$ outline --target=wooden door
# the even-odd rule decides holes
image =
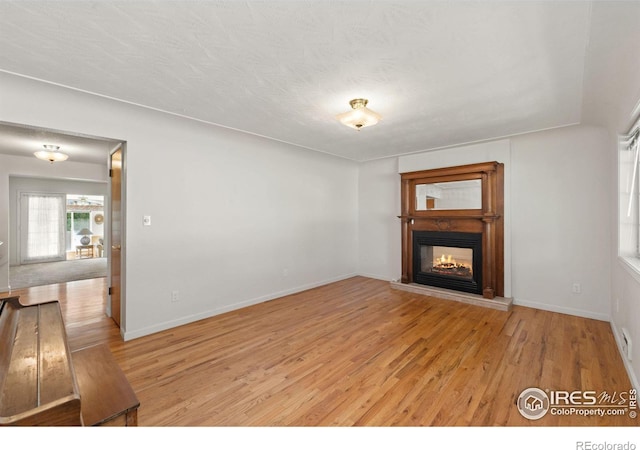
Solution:
[[[110,219],[111,225],[110,230],[111,258],[110,262],[111,274],[110,298],[111,312],[111,317],[119,327],[121,320],[121,263],[122,257],[121,252],[122,238],[122,149],[121,147],[110,155],[111,196]]]

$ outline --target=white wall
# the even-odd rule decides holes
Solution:
[[[100,195],[107,196],[107,183],[103,181],[85,181],[62,179],[10,176],[9,185],[9,235],[11,243],[9,257],[9,265],[19,265],[18,250],[19,243],[18,228],[19,219],[18,198],[21,192],[25,192]],[[51,177],[68,162],[55,164],[47,169]],[[94,234],[103,234],[103,225],[97,225],[91,220],[91,228]],[[105,164],[101,166],[103,180],[107,171],[107,162],[105,158]],[[39,168],[41,161],[24,158],[33,163],[34,168]],[[45,161],[41,163],[50,165]]]
[[[513,137],[511,150],[512,170],[511,192],[512,196],[512,264],[514,303],[608,321],[610,317],[610,277],[611,227],[610,218],[615,210],[607,191],[611,181],[611,162],[607,152],[608,134],[604,128],[576,126]],[[581,294],[572,292],[574,282],[580,284]]]
[[[401,214],[400,198],[401,194],[397,158],[387,158],[360,163],[358,188],[359,198],[359,226],[358,239],[359,259],[358,272],[365,276],[386,280],[398,280],[401,276],[401,229],[400,220],[396,217]]]
[[[99,239],[103,239],[103,243],[108,241],[108,237],[105,234],[105,225],[104,220],[105,210],[99,211],[91,211],[90,216],[90,228],[93,234],[91,237],[92,243],[94,245],[99,243]],[[103,222],[99,223],[96,223],[95,219],[97,215],[101,215],[103,218]],[[105,197],[105,205],[107,199]],[[82,239],[78,235],[77,238]]]
[[[357,267],[357,194],[358,172],[356,163],[266,139],[67,89],[0,73],[0,120],[126,141],[126,243],[124,337],[130,339],[212,315],[353,275]],[[143,215],[152,215],[152,226],[142,227]],[[171,302],[171,292],[179,291],[179,302]]]
[[[632,360],[623,359],[635,387],[640,390],[640,363],[640,273],[633,270],[620,259],[617,252],[619,212],[615,208],[618,203],[618,155],[617,136],[626,132],[639,113],[640,95],[640,32],[640,2],[594,2],[592,9],[592,25],[590,35],[590,51],[587,55],[585,66],[583,121],[605,125],[610,133],[605,150],[608,156],[611,182],[609,187],[608,198],[612,208],[610,216],[612,249],[609,258],[612,271],[611,296],[611,321],[615,336],[620,344],[622,327],[629,330],[633,344]]]

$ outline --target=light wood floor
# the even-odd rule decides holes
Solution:
[[[627,392],[631,387],[608,323],[517,306],[509,313],[392,290],[387,282],[357,277],[123,343],[115,324],[103,314],[106,302],[104,279],[87,280],[12,292],[25,297],[60,300],[72,350],[96,343],[107,342],[140,399],[139,422],[140,426],[417,426],[567,426],[638,425],[637,419],[621,417],[546,416],[534,422],[522,417],[514,405],[523,388]]]

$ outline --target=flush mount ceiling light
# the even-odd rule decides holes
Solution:
[[[349,127],[359,130],[364,127],[375,125],[382,118],[379,114],[371,110],[366,107],[368,100],[366,99],[354,99],[349,102],[352,108],[352,110],[342,114],[337,115],[336,117],[340,122]]]
[[[46,150],[35,152],[34,154],[37,158],[43,160],[48,161],[51,163],[64,161],[68,159],[68,155],[65,154],[58,151],[60,148],[60,146],[54,145],[42,145]]]

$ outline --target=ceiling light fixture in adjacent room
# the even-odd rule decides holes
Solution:
[[[352,108],[352,110],[342,114],[337,115],[336,117],[340,122],[349,127],[359,130],[362,128],[377,124],[382,117],[377,113],[371,110],[366,107],[368,100],[359,98],[361,99],[354,99],[349,102]]]
[[[48,161],[51,163],[64,161],[68,159],[68,155],[63,153],[59,152],[60,146],[54,145],[48,145],[46,144],[42,146],[46,149],[45,150],[36,152],[34,154],[37,158],[43,160]]]

